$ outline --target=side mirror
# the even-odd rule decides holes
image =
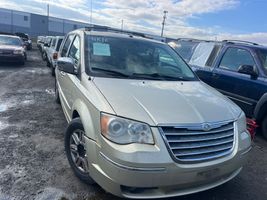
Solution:
[[[77,75],[78,73],[77,69],[75,68],[74,63],[72,59],[68,57],[60,57],[59,59],[58,57],[57,64],[59,70],[70,74]]]
[[[44,46],[47,47],[48,47],[48,43],[44,43]]]
[[[251,65],[242,65],[238,68],[238,72],[244,74],[251,75],[252,78],[257,78],[258,76],[258,74],[255,67]]]

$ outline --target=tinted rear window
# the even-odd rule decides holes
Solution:
[[[58,39],[58,42],[56,47],[56,51],[59,51],[60,46],[63,40],[64,39]]]

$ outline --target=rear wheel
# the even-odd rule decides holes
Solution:
[[[60,100],[58,88],[57,80],[55,78],[55,99],[56,103],[60,104],[61,103]]]
[[[70,165],[76,176],[82,180],[83,181],[89,184],[93,184],[95,183],[93,179],[91,178],[89,174],[88,161],[87,153],[85,145],[85,132],[81,121],[80,118],[74,118],[69,124],[65,134],[65,151]]]
[[[55,69],[52,65],[51,70],[52,77],[53,76],[55,76]]]
[[[262,121],[261,125],[261,129],[263,137],[267,140],[267,114]]]
[[[46,53],[44,51],[42,54],[42,58],[45,62],[46,60]]]

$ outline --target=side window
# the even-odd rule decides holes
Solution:
[[[233,71],[238,71],[238,68],[242,65],[250,65],[254,66],[255,64],[255,63],[252,56],[249,51],[248,51],[244,49],[231,47],[227,49],[223,57],[219,66],[221,68]]]
[[[63,46],[61,53],[61,57],[66,57],[67,55],[68,50],[71,43],[74,37],[74,35],[69,35],[66,40]]]
[[[58,41],[56,45],[56,51],[59,51],[61,44],[63,40],[64,39],[58,39]]]
[[[214,46],[217,45],[213,42],[200,42],[195,49],[194,53],[193,53],[191,58],[189,62],[189,64],[193,65],[197,65],[197,66],[201,67],[210,66],[208,65],[211,61],[208,62],[209,58],[211,59],[210,56],[213,50],[214,50]]]
[[[79,64],[80,60],[80,40],[78,36],[76,36],[70,48],[68,56],[69,57],[73,59],[76,66]]]
[[[55,47],[56,42],[56,38],[55,37],[52,41],[51,47]]]

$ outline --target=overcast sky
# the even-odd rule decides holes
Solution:
[[[50,15],[52,16],[77,20],[85,22],[90,22],[91,10],[92,3],[92,22],[98,24],[120,28],[122,18],[124,22],[124,28],[129,30],[140,31],[160,35],[162,19],[164,10],[168,11],[166,22],[165,36],[172,37],[189,37],[211,39],[236,39],[249,40],[267,45],[267,0],[91,0],[63,0],[0,0],[0,7],[42,14],[46,14],[47,3],[50,3]]]

